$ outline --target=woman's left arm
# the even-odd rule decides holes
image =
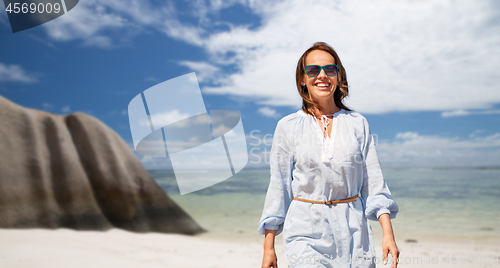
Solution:
[[[390,253],[392,257],[392,264],[390,268],[397,268],[397,261],[399,257],[400,252],[396,244],[389,214],[385,213],[380,215],[378,219],[382,228],[383,232],[383,240],[382,244],[383,256],[383,260],[384,266],[387,262],[388,254]]]
[[[364,142],[362,147],[363,157],[363,185],[361,191],[362,200],[365,207],[365,214],[368,219],[380,222],[383,232],[382,248],[383,252],[383,263],[387,263],[388,254],[390,253],[393,258],[391,268],[396,268],[399,255],[399,251],[396,244],[391,222],[391,218],[394,218],[398,212],[398,207],[392,198],[391,194],[384,179],[378,158],[373,138],[367,120],[363,119],[364,135]]]
[[[366,119],[363,118],[363,125],[364,141],[361,148],[363,161],[363,184],[361,188],[361,195],[366,217],[370,220],[377,221],[381,215],[386,214],[391,219],[395,218],[399,210],[397,204],[393,199],[390,191],[386,183],[381,169],[376,150],[374,141]],[[390,232],[392,235],[392,227]]]

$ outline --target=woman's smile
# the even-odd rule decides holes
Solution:
[[[318,89],[323,91],[324,90],[328,90],[331,84],[328,82],[324,82],[320,81],[314,84],[314,86]]]

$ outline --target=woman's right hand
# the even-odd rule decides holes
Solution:
[[[262,264],[262,268],[277,268],[277,257],[275,251],[271,249],[266,249],[265,251],[264,249],[264,254]]]
[[[265,231],[264,252],[262,264],[262,268],[277,268],[277,258],[274,247],[274,242],[277,231],[275,230],[270,230],[266,229]]]

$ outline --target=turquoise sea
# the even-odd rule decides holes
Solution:
[[[393,226],[397,239],[423,239],[468,241],[472,240],[479,241],[500,242],[500,169],[384,169],[384,176],[395,200],[399,206],[400,212],[393,221]],[[269,181],[269,170],[244,170],[223,182],[199,191],[185,195],[180,195],[173,171],[156,171],[149,171],[160,186],[187,212],[209,232],[205,235],[222,238],[261,238],[257,230]],[[371,222],[375,235],[381,232],[378,222]]]

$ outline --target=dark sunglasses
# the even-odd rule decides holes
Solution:
[[[328,65],[321,66],[317,65],[309,65],[305,66],[305,70],[306,74],[310,77],[315,77],[319,75],[322,69],[325,73],[328,76],[332,77],[337,75],[338,71],[338,65],[330,64]]]

